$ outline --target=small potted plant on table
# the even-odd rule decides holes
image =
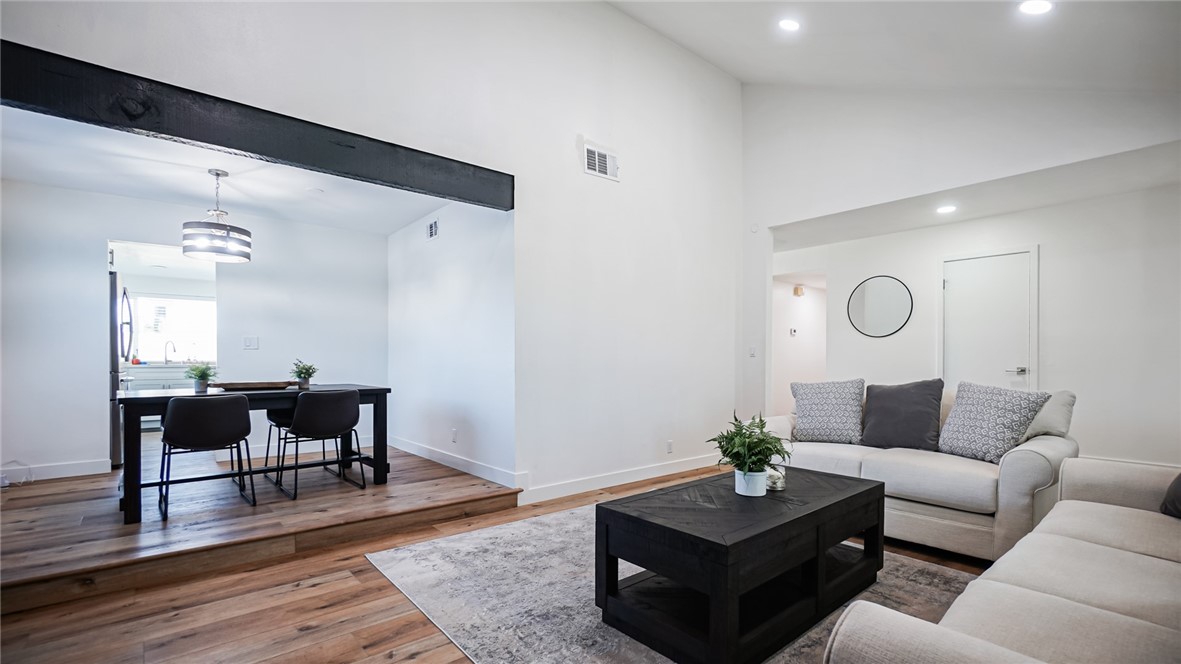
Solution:
[[[197,392],[207,392],[210,380],[216,376],[216,370],[212,365],[204,363],[192,364],[186,371],[184,377],[194,380],[194,390]]]
[[[733,466],[735,470],[735,489],[738,494],[746,496],[764,496],[767,489],[767,469],[775,457],[790,458],[790,453],[784,447],[782,438],[766,430],[766,421],[760,415],[745,423],[739,420],[735,413],[731,429],[721,433],[708,441],[715,443],[722,456],[719,465],[725,463]]]
[[[310,388],[310,379],[317,373],[317,369],[314,365],[304,362],[297,358],[291,371],[291,375],[298,380],[298,389],[305,390]]]

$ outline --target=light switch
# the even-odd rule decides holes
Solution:
[[[255,336],[247,336],[243,338],[243,350],[259,350],[259,337]]]

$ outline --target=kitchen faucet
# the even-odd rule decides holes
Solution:
[[[168,352],[168,348],[171,344],[173,352],[178,351],[173,341],[167,341],[164,347],[164,362],[166,365],[170,363]]]

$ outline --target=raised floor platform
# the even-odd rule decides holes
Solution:
[[[5,489],[0,500],[0,614],[102,594],[148,587],[234,566],[332,546],[346,542],[381,537],[430,524],[516,507],[518,491],[395,449],[389,448],[390,475],[387,485],[358,489],[319,469],[301,470],[299,499],[291,501],[260,476],[256,477],[257,507],[244,503],[230,479],[172,486],[168,521],[162,521],[156,506],[156,489],[143,490],[144,522],[125,526],[118,508],[118,473],[37,482]],[[186,454],[173,459],[173,478],[218,468],[211,454]],[[158,472],[159,434],[144,436],[144,477],[154,478]]]

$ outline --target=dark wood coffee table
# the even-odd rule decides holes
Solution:
[[[787,467],[786,490],[755,498],[735,494],[733,472],[597,505],[596,518],[596,605],[602,609],[604,622],[678,662],[761,662],[874,582],[883,562],[884,485],[880,482]],[[618,559],[628,560],[647,571],[618,580]],[[841,543],[858,534],[864,539],[864,548]]]

